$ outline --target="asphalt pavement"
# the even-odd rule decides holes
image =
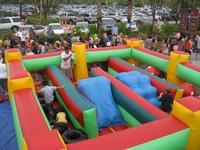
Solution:
[[[194,53],[190,56],[192,57],[190,59],[192,60],[190,60],[192,64],[194,64],[200,67],[200,54],[197,54],[199,55],[197,60],[196,58],[196,53]]]

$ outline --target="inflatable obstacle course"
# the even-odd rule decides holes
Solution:
[[[190,100],[194,97],[186,97],[175,102],[171,116],[166,114],[145,100],[132,90],[112,76],[98,69],[92,70],[94,76],[104,76],[112,82],[112,91],[114,99],[119,107],[124,120],[128,120],[130,125],[135,123],[138,126],[126,129],[122,131],[102,136],[77,143],[65,145],[58,132],[51,129],[39,104],[36,96],[32,79],[27,71],[43,69],[51,65],[59,66],[61,61],[60,52],[55,53],[21,57],[19,50],[15,49],[13,50],[6,50],[6,60],[9,77],[8,83],[9,83],[8,90],[12,106],[15,126],[17,135],[19,149],[51,149],[55,150],[60,149],[137,149],[150,150],[165,148],[167,150],[188,149],[199,150],[199,142],[196,142],[198,138],[198,127],[195,125],[199,122],[198,117],[190,118],[191,117],[184,118],[181,114],[187,114],[190,116],[198,116],[199,109],[197,104],[196,99]],[[171,66],[169,62],[171,58],[167,56],[157,53],[141,47],[138,43],[135,48],[134,41],[130,40],[129,46],[124,46],[93,49],[86,49],[86,55],[79,59],[85,59],[85,61],[78,60],[86,65],[87,63],[108,61],[109,57],[114,55],[122,58],[135,60],[138,62],[145,63],[165,72],[169,75],[172,80],[177,79],[183,80],[191,83],[199,87],[200,68],[187,62],[176,64],[176,68],[173,72],[169,72]],[[73,96],[66,94],[71,87],[70,86],[62,91],[58,91],[57,96],[60,100],[60,102],[66,109],[73,123],[78,128],[82,128],[92,137],[98,136],[98,131],[96,121],[96,111],[90,106],[88,102],[83,102],[81,98],[74,102]],[[64,81],[59,82],[64,76],[60,75],[59,77],[54,79],[52,74],[51,82],[55,85],[59,85],[63,82],[69,86],[68,82]],[[182,97],[183,92],[177,90],[180,88],[169,84],[163,84],[174,88],[176,100]],[[92,118],[94,122],[91,126],[96,128],[90,130],[90,126],[85,124]],[[78,69],[79,76],[83,76],[81,73],[85,74],[84,67]],[[39,129],[35,131],[34,127],[28,128],[30,123]],[[181,54],[174,52],[181,57],[188,54]],[[149,75],[152,85],[153,77]],[[82,97],[80,93],[75,92],[78,96]],[[12,71],[17,67],[19,71]],[[83,108],[82,104],[88,104]],[[124,68],[131,68],[129,65]],[[116,66],[116,62],[111,65]],[[22,111],[27,115],[22,115]],[[126,88],[127,93],[123,92]],[[118,99],[119,96],[123,101]],[[24,98],[29,97],[28,100]],[[185,107],[186,109],[181,109]],[[109,145],[107,144],[109,140]]]

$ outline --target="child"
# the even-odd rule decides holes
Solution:
[[[172,109],[173,98],[171,94],[171,89],[166,89],[165,93],[166,91],[166,93],[161,95],[160,99],[158,100],[162,102],[161,107],[162,110],[168,113],[170,113]]]
[[[66,114],[64,108],[60,108],[57,114],[56,115],[56,120],[55,127],[61,134],[66,130],[68,129],[67,124],[68,122],[66,118]]]
[[[39,93],[43,94],[45,102],[45,107],[47,111],[50,115],[50,117],[53,117],[54,115],[53,107],[54,97],[54,92],[55,90],[64,88],[64,85],[56,87],[57,86],[50,86],[45,83],[44,82],[45,86],[41,89],[40,89]]]

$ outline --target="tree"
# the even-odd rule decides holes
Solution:
[[[151,7],[152,5],[152,18],[153,16],[152,24],[153,28],[155,24],[155,14],[156,16],[157,5],[158,1],[156,0],[152,0]]]
[[[102,13],[102,0],[97,0],[97,32],[99,33],[102,22],[102,15],[101,17]]]
[[[132,14],[133,6],[133,0],[128,0],[128,14],[127,19],[129,24],[131,25]]]

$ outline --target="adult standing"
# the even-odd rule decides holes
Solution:
[[[112,35],[115,36],[113,35],[117,36],[119,31],[116,23],[111,29]]]
[[[53,44],[53,38],[54,34],[53,30],[51,26],[48,26],[47,33],[47,37],[48,37],[47,41],[48,43]]]
[[[150,35],[145,41],[145,46],[147,49],[151,49],[152,45],[152,37]]]
[[[4,53],[1,49],[0,52],[0,90],[3,92],[7,93],[7,79],[6,64],[4,62]]]
[[[74,63],[73,65],[73,61],[74,59],[72,53],[68,48],[69,47],[65,47],[65,52],[64,50],[61,54],[61,66],[60,66],[62,71],[69,79],[73,80],[73,71],[72,71]]]
[[[197,34],[196,41],[196,57],[195,57],[197,60],[200,59],[200,36],[198,35]]]
[[[25,37],[25,33],[21,30],[23,29],[18,29],[18,30],[15,35],[16,36],[20,38],[21,42],[21,46],[24,47],[25,45],[25,41],[26,41]]]
[[[185,53],[186,52],[190,54],[191,55],[192,44],[192,40],[191,42],[190,37],[189,37],[184,41],[183,45]]]
[[[157,40],[155,38],[153,39],[152,40],[151,50],[156,51],[157,51]]]

